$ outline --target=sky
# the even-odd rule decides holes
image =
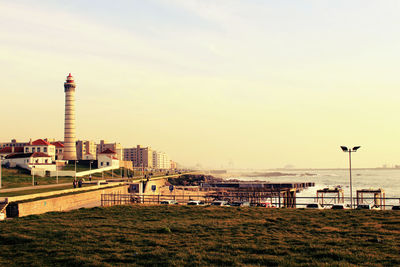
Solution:
[[[398,73],[400,58],[400,1],[340,0],[333,1],[317,0],[283,0],[279,1],[257,0],[134,0],[97,1],[81,0],[56,1],[0,0],[0,140],[4,142],[15,138],[20,141],[45,137],[63,140],[64,106],[64,82],[70,71],[76,80],[76,123],[77,139],[84,140],[119,142],[125,147],[132,147],[138,144],[168,153],[172,159],[186,166],[200,165],[206,168],[282,168],[289,165],[298,168],[348,168],[348,159],[339,146],[362,146],[352,159],[353,168],[400,164],[400,125],[397,120],[400,109],[400,77]]]

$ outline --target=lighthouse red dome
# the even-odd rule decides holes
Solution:
[[[69,75],[67,77],[67,82],[71,83],[74,82],[73,77],[70,72]]]

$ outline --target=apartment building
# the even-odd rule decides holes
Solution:
[[[170,163],[169,156],[164,152],[157,151],[153,151],[153,168],[158,169],[170,169],[171,165]]]
[[[76,142],[76,147],[77,159],[80,160],[85,160],[89,159],[90,160],[94,160],[96,159],[97,151],[97,146],[95,142],[93,141],[83,140],[79,140],[77,141]],[[105,148],[103,151],[106,150]]]
[[[122,151],[124,151],[124,157],[125,161],[132,161],[133,165],[133,167],[138,167],[153,168],[153,152],[151,148],[152,147],[141,147],[140,145],[136,145],[138,146],[134,148],[126,148]]]

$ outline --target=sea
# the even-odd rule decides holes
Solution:
[[[346,198],[350,197],[350,180],[349,169],[303,169],[301,170],[274,170],[252,171],[252,177],[242,176],[230,176],[230,178],[245,181],[252,181],[256,180],[274,183],[314,182],[316,186],[307,188],[296,195],[299,197],[316,197],[317,189],[330,188],[341,186],[344,191],[344,197]],[[383,189],[385,193],[386,198],[397,198],[386,201],[386,205],[400,205],[400,169],[387,169],[352,169],[352,177],[353,197],[356,198],[356,191],[362,189]],[[367,197],[373,197],[371,194]],[[253,175],[259,173],[261,175]]]

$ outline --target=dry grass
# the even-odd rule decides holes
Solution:
[[[114,266],[118,265],[149,266],[217,265],[232,266],[244,265],[255,266],[349,266],[353,265],[372,266],[400,266],[400,212],[393,211],[305,210],[217,207],[157,206],[117,206],[106,208],[83,209],[66,213],[52,213],[15,219],[0,223],[0,265],[20,265],[43,266],[55,265],[72,266],[78,265],[89,266]]]

